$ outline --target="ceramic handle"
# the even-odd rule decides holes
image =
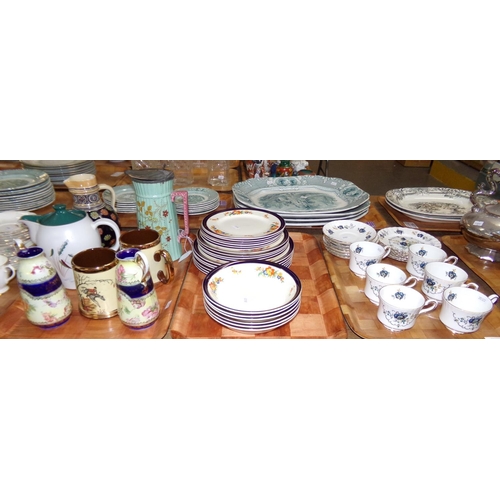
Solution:
[[[93,222],[92,223],[92,227],[97,231],[98,226],[102,226],[105,225],[111,227],[114,231],[116,235],[116,241],[114,245],[110,247],[113,250],[117,251],[121,248],[119,248],[120,244],[120,229],[118,225],[113,221],[109,219],[104,218],[100,218]]]
[[[389,246],[384,246],[384,253],[382,257],[382,260],[386,258],[389,254],[391,250],[391,247]]]
[[[435,309],[438,305],[438,301],[437,301],[433,299],[430,299],[426,301],[425,300],[424,307],[419,313],[419,315],[425,313],[429,312]]]
[[[171,193],[171,200],[175,203],[175,198],[180,196],[183,200],[184,224],[184,229],[179,236],[178,239],[179,242],[183,237],[188,237],[189,233],[189,219],[188,196],[188,191],[176,191]]]
[[[494,304],[496,303],[499,297],[499,296],[495,294],[491,294],[493,295],[488,296],[488,299]]]
[[[147,275],[149,271],[149,262],[147,257],[142,251],[138,251],[135,255],[135,260],[139,267],[141,268],[142,272],[142,277],[141,281],[145,281]]]
[[[466,288],[471,288],[477,291],[479,287],[476,283],[470,282],[469,283],[465,283],[461,285],[461,287]]]
[[[453,265],[455,265],[458,260],[458,257],[454,256],[451,256],[447,258],[442,262],[447,263],[449,263]]]
[[[10,276],[7,276],[6,279],[6,283],[8,283],[14,278],[16,274],[16,270],[15,269],[12,265],[8,264],[4,266],[7,269],[11,271],[11,272]]]
[[[407,278],[403,283],[404,286],[413,287],[417,284],[418,280],[416,277],[412,276],[412,277]]]
[[[174,266],[169,252],[163,249],[156,252],[155,251],[154,260],[158,262],[163,258],[165,262],[168,276],[165,276],[165,272],[159,270],[157,278],[164,284],[168,284],[174,277]]]
[[[106,190],[110,191],[111,197],[111,205],[113,209],[116,209],[116,195],[114,189],[110,186],[106,184],[98,184],[99,191],[100,190]]]

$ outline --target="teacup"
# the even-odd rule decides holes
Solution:
[[[406,267],[407,270],[411,275],[416,277],[421,280],[424,276],[425,266],[431,262],[440,262],[449,263],[455,265],[459,257],[453,256],[448,257],[445,251],[432,245],[426,244],[414,244],[409,247],[409,256]]]
[[[369,300],[377,306],[379,303],[379,293],[381,288],[388,285],[393,284],[403,285],[413,287],[417,284],[417,277],[407,277],[406,273],[397,267],[393,265],[381,263],[377,263],[367,267],[366,272],[366,280],[364,292]]]
[[[377,317],[382,324],[388,329],[394,332],[398,332],[412,328],[415,324],[417,317],[421,314],[429,312],[435,309],[438,305],[438,301],[431,299],[427,299],[419,292],[413,288],[407,286],[393,285],[388,285],[380,289],[379,295],[380,303],[377,313]]]
[[[9,290],[8,283],[14,278],[16,274],[16,270],[12,265],[8,264],[8,259],[5,255],[0,255],[0,294],[2,294]]]
[[[499,296],[495,294],[487,296],[477,290],[461,287],[450,287],[444,292],[442,306],[439,317],[441,321],[452,333],[459,334],[472,333],[478,330],[485,317],[493,310],[493,304],[497,302]]]
[[[440,262],[430,262],[425,267],[424,272],[424,276],[422,284],[422,292],[429,298],[442,302],[443,298],[443,292],[453,286],[462,286],[468,288],[472,288],[476,290],[479,288],[477,284],[472,282],[466,283],[468,276],[467,272],[460,268],[452,264]]]
[[[390,246],[383,246],[377,243],[365,241],[360,242],[355,242],[350,245],[350,254],[349,269],[355,274],[360,277],[365,277],[367,267],[380,262],[390,253]]]
[[[150,273],[155,284],[160,282],[167,285],[174,277],[174,266],[169,252],[163,249],[161,245],[161,239],[160,235],[157,231],[150,229],[139,229],[121,233],[120,242],[121,249],[137,248],[145,254],[148,260],[150,267]]]

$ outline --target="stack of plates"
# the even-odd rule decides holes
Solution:
[[[323,226],[323,241],[327,250],[332,254],[338,257],[350,259],[350,245],[355,242],[364,241],[378,242],[378,236],[377,231],[370,225],[358,221],[344,220],[342,221],[333,221]]]
[[[113,187],[116,199],[116,211],[119,213],[136,213],[137,211],[136,196],[135,191],[132,185],[123,185],[119,186]],[[103,199],[108,205],[112,206],[112,199],[111,195],[108,190],[103,192]]]
[[[198,215],[208,213],[216,210],[219,206],[220,200],[219,193],[216,191],[211,189],[200,187],[189,187],[185,188],[182,188],[181,191],[187,191],[188,195],[188,205],[189,215]],[[176,206],[177,214],[183,214],[184,212],[182,198],[176,198]]]
[[[4,255],[9,259],[9,263],[17,270],[18,262],[17,254],[19,249],[16,245],[16,239],[25,247],[30,247],[34,245],[30,238],[30,235],[27,227],[19,218],[24,215],[36,215],[30,212],[18,211],[7,211],[0,214],[0,255]]]
[[[265,261],[256,260],[245,262],[238,262],[219,267],[207,275],[203,282],[203,295],[206,312],[214,320],[230,329],[250,333],[263,333],[287,324],[298,314],[300,308],[302,287],[300,280],[293,272],[283,266]]]
[[[33,211],[47,206],[55,201],[55,191],[48,174],[30,169],[13,169],[0,171],[0,211],[10,210]]]
[[[80,174],[96,174],[95,162],[92,160],[19,160],[23,165],[28,168],[46,172],[49,176],[54,186],[59,187],[65,187],[64,180],[73,175]]]
[[[280,215],[286,221],[287,227],[294,227],[307,226],[312,227],[321,226],[333,220],[356,220],[367,214],[370,206],[369,194],[349,181],[337,178],[318,176],[296,176],[298,177],[254,178],[233,185],[233,198],[235,206],[241,208],[257,208],[271,211]]]
[[[264,260],[288,267],[292,264],[294,249],[294,244],[286,229],[284,220],[276,214],[261,210],[224,210],[206,217],[201,224],[198,236],[193,245],[193,260],[197,268],[204,273],[209,273],[216,268],[232,262],[251,260]]]
[[[464,190],[441,187],[423,187],[419,188],[404,188],[389,190],[384,197],[388,205],[409,217],[420,221],[443,222],[459,222],[462,217],[472,209],[472,203],[470,199],[472,192]]]

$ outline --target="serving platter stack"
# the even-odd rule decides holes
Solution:
[[[323,242],[328,252],[338,257],[348,259],[350,258],[350,245],[355,242],[364,241],[378,242],[378,234],[374,227],[368,224],[359,221],[343,220],[339,221],[333,221],[328,223],[323,226]]]
[[[415,188],[405,188],[393,189],[386,192],[385,196],[385,200],[388,205],[395,210],[417,221],[442,223],[453,222],[459,222],[464,215],[472,210],[472,203],[470,199],[472,192],[465,190],[443,187],[417,187]]]
[[[208,274],[203,281],[203,299],[206,312],[213,319],[224,326],[233,330],[250,333],[264,333],[289,323],[298,313],[300,308],[302,291],[302,283],[296,274],[284,266],[266,261],[254,260],[252,261],[231,263],[217,268]]]
[[[252,208],[268,210],[282,216],[288,227],[320,227],[333,220],[357,220],[368,213],[370,205],[370,195],[349,181],[337,178],[318,176],[295,176],[293,177],[273,177],[253,178],[236,184],[232,187],[234,206],[240,208]]]
[[[220,211],[205,217],[200,227],[197,238],[193,245],[193,261],[195,265],[201,272],[208,274],[216,268],[234,262],[252,260],[264,260],[287,267],[291,266],[294,250],[294,244],[288,233],[285,221],[278,215],[262,210],[244,210],[233,209]]]
[[[94,160],[20,160],[21,164],[26,168],[33,169],[40,171],[45,172],[49,175],[51,181],[55,187],[65,188],[64,180],[73,175],[80,174],[92,174],[96,175],[96,168]]]
[[[188,192],[188,205],[189,215],[199,215],[211,212],[217,209],[220,203],[220,197],[218,192],[212,189],[201,187],[186,187],[179,190]],[[183,215],[184,210],[182,201],[180,197],[176,203],[176,208],[177,214]]]
[[[0,171],[0,211],[14,210],[15,211],[30,211],[39,209],[47,206],[54,202],[56,196],[54,188],[47,173],[31,169],[9,169]]]

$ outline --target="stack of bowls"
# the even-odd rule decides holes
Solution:
[[[349,248],[352,243],[362,241],[378,242],[378,233],[371,225],[358,221],[347,220],[331,221],[323,226],[323,241],[326,248],[330,253],[338,257],[348,259],[350,258],[350,252]]]
[[[265,261],[252,261],[231,263],[220,267],[209,273],[203,281],[203,295],[205,308],[208,315],[217,322],[230,329],[248,333],[263,333],[280,327],[290,322],[298,313],[301,301],[302,286],[299,278],[291,271],[283,266]]]
[[[285,221],[278,215],[267,211],[254,209],[248,210],[231,210],[219,211],[206,217],[201,224],[197,239],[193,245],[193,262],[199,270],[206,274],[221,266],[234,262],[252,260],[264,260],[287,267],[291,266],[294,250],[294,244],[287,231]]]

